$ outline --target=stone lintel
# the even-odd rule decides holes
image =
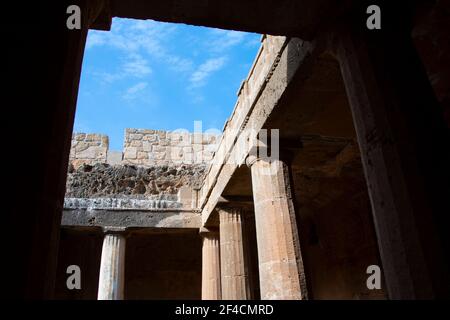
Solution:
[[[108,226],[103,226],[102,229],[105,235],[106,234],[125,234],[127,230],[127,228],[126,227]]]
[[[62,228],[101,227],[99,228],[113,230],[119,228],[157,228],[166,229],[187,228],[198,229],[201,225],[201,217],[199,213],[185,210],[160,211],[118,210],[91,210],[84,208],[79,209],[64,209],[61,224]]]
[[[91,10],[90,23],[89,28],[91,29],[105,31],[110,31],[112,23],[112,14],[109,0],[97,0],[95,1],[91,1]]]
[[[167,1],[145,0],[111,0],[112,12],[114,17],[120,17],[138,19],[149,19],[166,22],[190,24],[201,26],[224,29],[298,37],[311,40],[327,21],[332,21],[337,17],[344,14],[349,7],[330,0],[293,0],[259,1],[258,2],[245,0],[225,0],[207,1],[189,0]]]
[[[241,110],[243,114],[237,113],[233,113],[232,117],[229,121],[234,123],[243,130],[225,132],[222,141],[237,141],[227,150],[219,145],[219,150],[215,156],[215,162],[224,164],[214,166],[208,171],[202,187],[201,196],[199,206],[202,210],[202,221],[205,226],[211,225],[216,215],[214,211],[220,197],[238,166],[238,163],[227,163],[225,159],[218,158],[221,150],[227,151],[222,153],[229,155],[229,159],[235,159],[244,152],[248,154],[250,150],[251,146],[243,151],[236,147],[245,141],[254,141],[257,132],[268,124],[269,115],[282,100],[286,91],[293,82],[293,74],[304,71],[306,72],[311,67],[314,60],[312,57],[317,55],[317,50],[314,44],[294,39],[287,39],[282,43],[275,43],[273,50],[278,53],[273,58],[273,63],[267,72],[264,79],[264,83],[256,89],[257,94],[251,95],[252,107]],[[230,138],[226,136],[228,134],[238,135],[234,138]],[[244,129],[250,129],[250,135],[242,133],[248,132]],[[291,72],[289,74],[285,73],[288,68]]]
[[[203,236],[204,235],[215,235],[219,233],[219,228],[215,227],[205,227],[201,226],[199,230],[199,234]]]
[[[242,209],[246,211],[253,208],[253,197],[241,196],[220,196],[218,201],[217,204],[217,208],[238,208]]]

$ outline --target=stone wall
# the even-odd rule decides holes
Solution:
[[[75,133],[72,138],[72,143],[70,155],[70,163],[74,168],[78,168],[84,164],[93,165],[97,163],[106,163],[112,165],[116,165],[127,164],[147,167],[167,165],[166,166],[189,164],[202,164],[210,162],[212,160],[220,135],[211,133],[191,133],[179,130],[170,132],[168,131],[145,129],[125,129],[124,147],[123,151],[109,151],[109,140],[107,135],[95,134]]]
[[[107,163],[107,154],[109,146],[109,140],[108,136],[99,134],[95,134],[75,133],[72,137],[72,141],[69,159],[70,163],[75,167],[78,167],[84,164]]]
[[[124,145],[124,153],[123,162],[127,164],[144,165],[142,166],[191,164],[206,163],[211,161],[216,148],[216,144],[218,140],[218,136],[213,134],[199,133],[190,133],[186,131],[175,131],[169,132],[156,130],[136,129],[126,129]]]

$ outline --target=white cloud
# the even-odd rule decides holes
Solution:
[[[124,60],[124,61],[114,72],[96,71],[89,71],[93,76],[99,79],[101,83],[106,84],[110,84],[118,80],[121,80],[127,78],[142,78],[152,73],[152,69],[148,66],[148,61],[139,54],[135,53],[130,53]]]
[[[86,43],[86,49],[89,49],[96,46],[100,46],[105,44],[106,40],[105,34],[99,31],[93,30],[91,31],[89,31]]]
[[[151,73],[151,69],[148,65],[148,61],[141,56],[142,55],[135,53],[131,53],[133,54],[130,54],[127,60],[123,65],[122,67],[125,74],[137,77],[142,77],[147,75]]]
[[[122,98],[126,100],[133,100],[137,98],[139,93],[143,91],[148,85],[148,83],[146,82],[140,82],[135,85],[131,87],[128,88],[123,95]]]
[[[190,59],[178,57],[176,56],[169,56],[171,57],[167,57],[167,61],[169,64],[171,70],[180,72],[184,73],[185,72],[189,72],[193,67],[193,63]]]
[[[124,77],[122,76],[124,75],[116,73],[118,74],[104,72],[104,73],[99,74],[102,76],[104,82],[111,83],[122,78]]]
[[[210,49],[213,52],[222,52],[225,50],[240,44],[246,40],[247,34],[243,32],[230,30],[226,30],[214,29],[211,33],[214,38],[214,40],[209,43]]]
[[[173,40],[172,37],[177,29],[177,25],[157,22],[150,20],[113,19],[112,31],[108,32],[97,31],[95,30],[89,32],[86,48],[90,49],[101,46],[108,46],[123,51],[131,57],[139,55],[142,63],[143,55],[148,55],[168,65],[170,69],[179,72],[191,72],[193,63],[189,58],[179,56],[170,52],[167,43]],[[149,68],[146,63],[140,73],[148,74]],[[133,65],[128,64],[129,69],[134,70],[133,66],[140,67],[144,66],[137,64]]]
[[[198,67],[198,69],[191,75],[190,79],[191,87],[200,87],[204,85],[207,78],[213,73],[221,69],[225,65],[226,59],[225,57],[220,57],[214,58],[209,59]]]

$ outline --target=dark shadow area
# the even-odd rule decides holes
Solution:
[[[201,299],[201,294],[202,242],[197,230],[189,232],[157,233],[152,234],[144,233],[133,233],[127,240],[125,271],[125,299],[154,299],[158,300],[173,299]]]
[[[103,237],[100,232],[65,229],[61,229],[60,242],[59,244],[60,248],[58,257],[57,280],[56,278],[55,299],[74,300],[96,300],[97,297],[101,255],[102,251]],[[66,285],[67,280],[71,274],[66,273],[67,268],[72,265],[80,266],[81,276],[81,290],[74,289],[69,290]]]

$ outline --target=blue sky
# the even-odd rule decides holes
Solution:
[[[255,34],[158,22],[115,18],[110,32],[93,30],[89,32],[83,64],[77,107],[74,131],[78,132],[107,134],[110,139],[110,150],[122,150],[124,128],[139,128],[169,130],[181,129],[194,130],[194,121],[202,121],[202,131],[210,129],[222,129],[225,121],[230,116],[237,99],[236,93],[242,81],[247,75],[260,45],[260,34]]]

